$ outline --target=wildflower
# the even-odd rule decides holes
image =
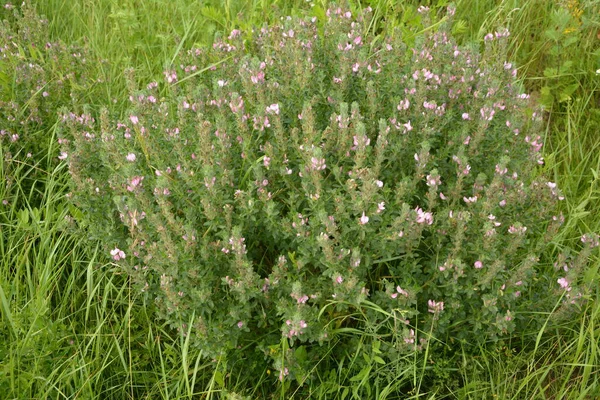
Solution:
[[[572,289],[569,287],[569,283],[567,279],[563,277],[557,280],[557,282],[561,287],[562,288],[568,290],[566,291],[570,291]]]
[[[382,202],[378,203],[378,206],[377,213],[381,213],[384,209],[385,211],[385,202]]]
[[[399,286],[397,286],[396,289],[397,293],[398,293],[406,297],[408,297],[408,292],[404,290]]]
[[[369,221],[369,217],[365,215],[365,214],[363,211],[361,218],[359,220],[359,224],[364,225],[368,223]]]
[[[417,214],[416,222],[420,224],[426,223],[430,226],[433,222],[433,216],[431,212],[425,212],[420,208],[418,207],[414,210],[418,213]]]
[[[437,302],[433,300],[430,299],[428,302],[428,311],[435,314],[440,312],[444,310],[444,303],[442,302]]]
[[[338,275],[335,280],[335,281],[337,284],[341,284],[343,281],[343,277],[340,275]]]
[[[300,304],[304,304],[308,301],[309,297],[306,295],[304,295],[298,298],[297,299],[297,303]]]
[[[478,197],[477,196],[473,196],[471,197],[463,197],[464,202],[468,204],[469,203],[473,203],[477,202]]]
[[[126,159],[131,162],[134,162],[136,159],[136,155],[133,153],[129,153],[128,155],[127,153]]]
[[[527,232],[527,227],[523,226],[519,226],[517,227],[513,225],[511,225],[508,230],[509,233],[512,234],[525,234],[526,230]]]
[[[383,187],[383,182],[379,180],[376,180],[375,182],[378,187],[381,188]]]
[[[112,257],[115,261],[118,261],[122,259],[125,259],[126,257],[125,253],[121,250],[117,248],[111,250],[110,253]]]
[[[325,159],[320,159],[313,157],[311,159],[312,166],[311,164],[312,169],[317,171],[321,170],[325,170],[326,166],[325,161]]]
[[[129,118],[133,125],[134,125],[138,124],[139,120],[137,116],[133,115],[132,114]]]
[[[409,108],[410,104],[409,100],[407,99],[403,99],[405,100],[401,100],[397,107],[397,108],[400,112],[402,110],[406,110]]]
[[[65,160],[68,156],[69,155],[65,152],[61,152],[61,154],[57,157],[61,160]]]
[[[283,381],[284,377],[288,375],[289,375],[289,371],[287,367],[280,371],[279,378],[280,381]]]
[[[131,184],[127,186],[127,190],[131,192],[133,192],[136,187],[141,186],[141,183],[144,178],[143,176],[135,176],[131,179],[130,183]]]
[[[436,187],[440,185],[441,183],[440,177],[438,176],[427,175],[426,180],[426,182],[427,186],[434,187]]]
[[[589,243],[590,247],[590,248],[594,248],[598,246],[600,244],[599,242],[599,238],[597,234],[584,234],[581,238],[581,242],[584,243]]]
[[[409,344],[413,344],[415,340],[415,332],[412,328],[411,330],[410,328],[409,337],[404,339],[405,343]]]
[[[476,269],[480,269],[484,266],[483,265],[482,261],[478,260],[476,262],[475,260],[474,266]]]
[[[270,114],[274,114],[278,115],[280,111],[279,109],[279,105],[276,103],[274,104],[272,104],[266,108],[266,112]]]

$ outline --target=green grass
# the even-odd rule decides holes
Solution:
[[[0,176],[7,184],[0,187],[0,198],[11,200],[0,208],[0,390],[4,399],[80,399],[303,398],[389,398],[432,399],[440,397],[462,399],[591,399],[600,398],[600,309],[598,289],[592,293],[587,307],[578,315],[563,316],[558,329],[531,332],[507,341],[505,348],[482,348],[479,354],[449,359],[443,354],[410,355],[384,365],[377,361],[377,343],[369,332],[352,332],[356,346],[335,362],[325,357],[307,366],[307,371],[324,371],[300,387],[279,386],[274,372],[266,370],[247,373],[228,360],[206,360],[185,339],[158,323],[150,301],[131,291],[127,279],[70,220],[66,166],[50,167],[49,159],[57,155],[53,125],[47,131],[49,153],[33,157],[35,164],[7,160],[7,149],[0,148]],[[600,67],[598,1],[580,1],[584,14],[576,32],[565,34],[562,23],[575,23],[577,19],[561,20],[560,3],[541,0],[488,1],[458,0],[457,4],[457,37],[463,41],[481,39],[485,33],[506,25],[511,31],[510,53],[515,57],[524,86],[548,105],[544,170],[557,181],[567,197],[561,206],[567,225],[554,240],[556,251],[577,241],[583,231],[600,232],[600,77],[594,72]],[[174,1],[48,0],[34,2],[38,11],[49,19],[52,38],[88,46],[95,57],[110,61],[92,66],[93,75],[100,79],[88,100],[94,108],[109,104],[117,113],[126,88],[123,70],[132,66],[140,83],[159,78],[178,53],[193,45],[209,45],[215,33],[261,25],[275,18],[275,10],[290,14],[311,6],[305,1]],[[410,27],[409,8],[417,2],[365,1],[351,1],[353,7],[372,5],[379,20],[373,31]],[[586,274],[587,283],[598,288],[600,260],[595,258]],[[577,42],[567,45],[570,35],[577,35]],[[566,88],[574,84],[576,88],[565,98]],[[572,61],[568,69],[560,70],[565,61]],[[314,8],[325,7],[318,0]],[[432,371],[438,380],[430,380]]]

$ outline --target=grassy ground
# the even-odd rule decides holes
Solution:
[[[206,361],[179,336],[175,336],[156,321],[151,307],[136,299],[121,271],[96,252],[96,247],[69,224],[67,173],[64,165],[54,166],[49,160],[57,155],[54,126],[50,124],[44,133],[50,144],[47,154],[33,163],[0,163],[1,180],[11,183],[11,202],[0,209],[0,341],[0,390],[4,398],[156,399],[211,398],[350,398],[370,384],[372,398],[547,399],[592,399],[600,397],[600,297],[597,291],[581,314],[564,317],[559,329],[532,332],[514,340],[523,346],[481,350],[479,355],[447,360],[441,355],[382,366],[375,363],[367,375],[357,378],[352,366],[358,354],[351,355],[297,392],[280,385],[268,370],[242,374],[224,360]],[[481,40],[484,34],[505,25],[511,30],[511,51],[525,86],[548,110],[545,153],[546,169],[567,195],[562,210],[566,217],[566,227],[554,241],[557,249],[573,242],[585,231],[600,232],[600,74],[600,7],[598,1],[499,0],[495,1],[458,0],[455,33],[460,41]],[[304,1],[219,1],[99,0],[46,0],[33,2],[39,14],[47,16],[52,38],[88,46],[96,58],[110,61],[90,66],[90,74],[100,79],[86,101],[93,107],[110,104],[117,111],[126,89],[123,70],[133,66],[140,81],[156,80],[181,49],[210,43],[215,33],[262,24],[276,17],[275,10],[291,14],[312,4]],[[374,32],[410,29],[416,2],[386,0],[350,2],[356,8],[371,5],[379,19]],[[585,278],[598,288],[600,261],[595,259]],[[440,378],[435,382],[422,380],[432,370]],[[0,198],[7,198],[7,185],[0,187]],[[313,9],[325,8],[324,2],[315,1]],[[6,149],[2,147],[0,157],[5,161]],[[35,175],[36,185],[28,182]]]

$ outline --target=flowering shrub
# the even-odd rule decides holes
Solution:
[[[266,349],[286,338],[290,343],[327,341],[338,328],[356,325],[354,310],[382,310],[397,317],[403,340],[396,345],[406,351],[421,347],[431,330],[438,339],[463,339],[476,343],[509,333],[528,322],[519,310],[550,310],[559,300],[570,308],[583,294],[577,282],[586,257],[548,268],[540,260],[564,219],[551,213],[562,194],[555,184],[536,176],[541,163],[541,114],[530,109],[527,96],[514,85],[515,67],[504,61],[508,31],[487,35],[483,52],[457,45],[449,36],[452,8],[444,21],[417,38],[414,48],[406,48],[400,37],[364,37],[370,16],[368,8],[358,18],[341,9],[330,9],[322,24],[316,19],[283,19],[280,25],[244,33],[235,30],[214,43],[213,49],[190,49],[163,77],[139,91],[131,85],[130,107],[124,115],[64,113],[62,156],[68,162],[73,184],[72,197],[85,216],[91,234],[105,243],[107,254],[130,274],[133,281],[154,301],[163,318],[213,357],[252,340]],[[584,240],[590,249],[598,240],[592,234]],[[282,378],[290,371],[280,361],[277,365]]]

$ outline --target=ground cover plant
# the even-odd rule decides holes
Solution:
[[[189,51],[180,43],[172,59],[153,74],[142,70],[116,74],[110,82],[84,78],[97,73],[97,61],[87,47],[56,44],[57,57],[6,41],[3,71],[17,71],[19,66],[40,65],[26,78],[9,81],[12,102],[2,103],[10,124],[4,136],[3,335],[15,345],[3,354],[4,383],[13,396],[487,397],[491,393],[507,398],[595,393],[597,307],[593,290],[598,264],[589,264],[598,224],[585,209],[596,202],[594,119],[578,120],[587,107],[595,105],[597,87],[589,83],[561,93],[566,85],[552,86],[555,75],[549,74],[542,102],[554,109],[549,115],[523,94],[527,87],[515,82],[515,66],[504,61],[515,54],[513,36],[496,26],[479,44],[458,45],[452,38],[467,34],[459,28],[465,8],[457,7],[458,22],[451,24],[445,6],[428,10],[373,4],[372,15],[362,8],[314,7],[307,18],[286,20],[253,33],[227,28],[215,39],[212,49],[196,45]],[[69,87],[55,86],[59,69],[73,68]],[[18,26],[7,38],[16,43],[35,42]],[[57,242],[53,250],[66,255],[56,269],[44,249]],[[33,11],[16,25],[35,26],[40,20]],[[74,254],[67,238],[85,236]],[[64,294],[53,289],[61,278],[69,289]],[[40,97],[53,101],[36,115]],[[398,29],[382,28],[383,18],[395,21]],[[593,58],[578,58],[576,65],[589,67]],[[259,372],[250,379],[243,373],[250,368]],[[567,378],[558,378],[552,370],[563,369]],[[66,165],[75,184],[67,184]],[[568,133],[580,126],[580,138]],[[562,23],[552,27],[565,35]]]

